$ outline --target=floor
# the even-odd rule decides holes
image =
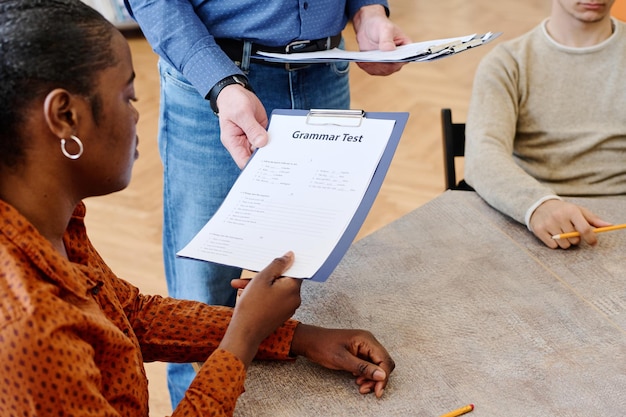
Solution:
[[[442,107],[451,107],[455,121],[464,121],[471,90],[473,75],[478,62],[495,44],[522,34],[539,23],[549,12],[550,2],[546,0],[501,0],[496,2],[484,0],[448,0],[444,2],[428,2],[416,0],[390,0],[391,18],[415,41],[444,38],[484,32],[503,32],[502,36],[489,44],[437,62],[408,64],[398,73],[388,77],[370,77],[354,65],[351,72],[352,107],[369,111],[410,111],[409,121],[391,167],[377,199],[357,238],[361,238],[418,207],[444,191],[442,142],[439,112]],[[161,166],[156,145],[159,93],[158,73],[156,67],[157,58],[143,37],[129,33],[128,38],[132,50],[136,74],[136,91],[139,98],[137,105],[141,115],[138,128],[140,140],[140,157],[135,166],[131,185],[124,191],[108,196],[89,199],[87,221],[92,240],[103,256],[117,274],[139,286],[145,293],[166,294],[160,246],[161,232]],[[151,415],[160,416],[171,413],[164,374],[164,364],[146,364],[150,381]],[[353,32],[349,27],[344,33],[348,49],[356,49]]]

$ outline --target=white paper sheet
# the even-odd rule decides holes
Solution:
[[[396,62],[428,60],[439,56],[439,54],[426,54],[428,49],[435,46],[448,44],[453,41],[466,42],[476,38],[482,39],[483,44],[498,36],[490,32],[484,35],[473,34],[457,37],[424,41],[400,46],[392,51],[382,51],[378,50],[368,51],[348,51],[336,48],[325,51],[294,53],[289,54],[273,53],[259,51],[258,54],[260,58],[278,62],[326,62],[335,60],[344,61],[371,62]]]
[[[338,242],[362,200],[393,129],[395,121],[363,118],[360,127],[334,124],[309,124],[306,116],[273,115],[269,129],[270,142],[266,146],[258,150],[245,168],[218,211],[198,234],[178,255],[239,267],[254,271],[261,270],[275,258],[290,250],[295,253],[295,263],[285,274],[298,278],[310,278],[322,265]]]

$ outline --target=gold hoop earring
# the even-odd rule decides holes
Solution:
[[[72,140],[78,145],[79,149],[77,153],[73,154],[71,154],[67,151],[66,146],[66,139],[62,138],[61,141],[61,148],[63,155],[72,160],[75,160],[79,158],[83,153],[84,149],[82,141],[77,137],[75,135],[71,135],[70,138]]]

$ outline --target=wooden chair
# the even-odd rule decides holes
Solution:
[[[452,118],[451,109],[447,108],[442,108],[441,113],[442,131],[444,154],[444,169],[446,189],[457,190],[473,191],[473,188],[466,183],[463,179],[457,182],[455,160],[458,157],[463,157],[465,149],[465,123],[453,123]]]

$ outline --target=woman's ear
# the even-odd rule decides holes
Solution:
[[[68,137],[76,132],[78,119],[78,110],[76,106],[77,103],[73,95],[64,89],[58,88],[49,92],[45,98],[43,106],[44,116],[49,129],[56,136],[60,138],[64,138]]]

